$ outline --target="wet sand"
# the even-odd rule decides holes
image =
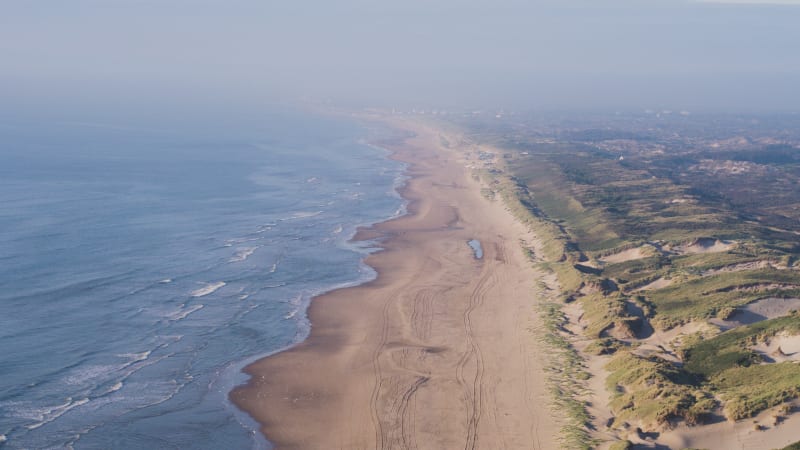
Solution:
[[[534,291],[538,275],[521,249],[520,238],[532,243],[536,238],[507,211],[501,201],[491,201],[480,195],[480,183],[472,178],[464,151],[442,147],[439,132],[424,125],[402,122],[394,125],[415,131],[416,137],[383,146],[393,151],[393,158],[408,163],[409,182],[400,192],[409,202],[407,215],[366,229],[361,237],[380,237],[383,251],[369,256],[365,261],[379,273],[375,280],[360,286],[334,291],[314,299],[308,313],[313,328],[307,340],[288,350],[258,361],[244,370],[253,377],[248,384],[233,391],[230,398],[260,423],[262,432],[279,449],[555,449],[558,426],[548,405],[542,354],[532,329],[538,326]],[[472,239],[480,241],[484,256],[478,260],[467,242]]]

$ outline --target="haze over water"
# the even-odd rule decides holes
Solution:
[[[75,0],[70,2],[6,0],[0,18],[0,97],[8,106],[29,107],[32,99],[68,99],[77,103],[105,98],[172,98],[176,96],[257,103],[266,99],[333,101],[344,104],[413,107],[614,110],[664,109],[719,112],[798,111],[799,89],[800,0],[458,0],[383,2],[360,0],[318,1],[192,0]]]
[[[411,108],[605,110],[796,111],[800,101],[800,0],[607,0],[462,0],[383,2],[366,1],[144,0],[5,0],[0,15],[0,347],[0,443],[9,448],[85,447],[90,448],[240,448],[261,444],[247,419],[227,403],[227,390],[244,379],[238,371],[246,361],[290,344],[305,334],[304,309],[311,294],[371,276],[359,263],[364,251],[345,244],[356,226],[392,217],[402,204],[392,190],[402,168],[359,140],[372,132],[348,122],[270,106],[280,102]]]
[[[245,379],[239,371],[246,360],[283,348],[306,334],[305,308],[312,294],[372,276],[359,260],[367,250],[345,243],[356,227],[396,215],[402,204],[394,189],[402,168],[383,152],[358,140],[384,131],[365,129],[345,121],[283,110],[260,115],[231,130],[207,124],[131,123],[19,121],[1,126],[0,211],[0,346],[0,432],[7,448],[43,448],[73,445],[77,448],[244,448],[263,444],[247,419],[226,401],[228,390]]]

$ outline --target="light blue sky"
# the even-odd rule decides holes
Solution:
[[[800,1],[721,0],[704,2],[677,0],[461,0],[413,0],[395,1],[351,0],[4,0],[0,5],[0,98],[10,102],[47,98],[203,97],[211,100],[320,98],[388,105],[428,105],[501,106],[541,108],[657,108],[717,110],[800,110]]]

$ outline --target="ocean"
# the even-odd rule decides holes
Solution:
[[[388,153],[365,142],[391,132],[344,119],[285,109],[247,115],[246,120],[167,121],[30,119],[4,120],[0,126],[0,432],[0,448],[209,448],[268,448],[254,423],[227,400],[228,391],[247,379],[240,371],[245,364],[303,339],[310,329],[304,312],[312,296],[333,288],[360,283],[375,275],[361,260],[373,247],[348,242],[357,228],[402,214],[403,202],[395,190],[402,181],[403,166],[387,158]]]

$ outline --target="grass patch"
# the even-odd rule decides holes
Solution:
[[[541,303],[539,310],[544,325],[539,335],[539,339],[549,351],[548,356],[547,371],[549,375],[548,386],[553,403],[553,407],[564,415],[567,422],[562,426],[561,433],[562,447],[569,449],[592,449],[598,442],[591,437],[588,431],[588,426],[591,421],[585,402],[579,399],[585,392],[582,381],[588,380],[590,375],[585,369],[583,360],[567,339],[559,332],[566,320],[559,304],[551,302]]]
[[[594,338],[600,338],[603,331],[607,329],[619,319],[625,316],[625,304],[626,298],[618,294],[609,296],[605,296],[601,294],[594,294],[581,297],[580,300],[583,310],[583,318],[589,322],[585,331],[586,336]]]
[[[760,322],[749,326],[731,330],[711,339],[700,341],[685,351],[686,359],[686,370],[704,378],[711,389],[719,393],[725,403],[724,409],[726,417],[735,420],[751,417],[763,410],[782,403],[787,400],[800,397],[800,365],[789,362],[774,364],[760,364],[762,360],[761,356],[749,348],[781,332],[793,334],[800,333],[800,316],[794,314],[789,316]]]
[[[575,270],[572,264],[564,262],[545,262],[540,264],[543,269],[548,270],[556,274],[563,293],[568,296],[578,291],[584,282],[581,274],[579,271]]]
[[[684,352],[686,360],[685,368],[689,371],[707,378],[731,368],[738,367],[746,367],[761,361],[760,357],[748,348],[768,338],[784,331],[791,333],[800,333],[800,316],[794,314],[789,316],[759,322],[751,325],[730,330],[711,339],[704,340],[699,342]]]
[[[635,289],[668,274],[672,266],[671,259],[658,255],[640,259],[607,265],[602,272],[604,276],[615,279],[621,284],[625,285],[626,289]]]
[[[610,405],[615,414],[615,425],[628,421],[637,421],[652,429],[672,420],[681,419],[690,424],[702,423],[711,413],[716,405],[716,401],[709,394],[698,387],[689,375],[672,364],[658,358],[642,358],[627,352],[621,352],[608,364],[607,369],[611,372],[607,380],[607,386],[614,394]]]
[[[745,249],[739,250],[739,249],[727,252],[691,254],[673,257],[672,262],[676,267],[693,271],[697,273],[708,270],[721,268],[727,266],[758,261],[769,257],[769,253],[763,254],[756,249]]]
[[[649,293],[648,298],[656,307],[658,314],[657,321],[666,328],[696,319],[705,319],[715,317],[722,308],[740,306],[760,298],[771,296],[789,296],[800,295],[800,278],[796,272],[767,268],[749,271],[730,272],[704,277],[696,277]]]
[[[731,420],[738,420],[751,417],[768,408],[779,405],[786,401],[800,397],[800,366],[790,362],[776,364],[754,365],[747,367],[736,367],[722,372],[711,379],[711,386],[718,391],[725,402],[724,411],[727,418]]]

